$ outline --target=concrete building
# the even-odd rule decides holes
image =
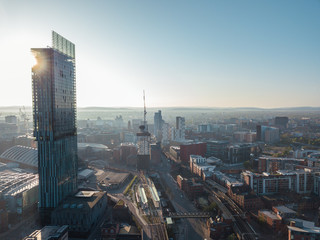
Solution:
[[[276,127],[280,128],[281,129],[286,129],[288,126],[289,118],[287,117],[275,117],[274,123]]]
[[[164,122],[162,125],[161,133],[162,137],[161,142],[162,145],[168,145],[171,140],[172,142],[172,128],[169,124]]]
[[[64,225],[65,226],[46,226],[41,229],[42,230],[37,230],[32,233],[28,236],[22,239],[25,240],[68,240],[68,226]]]
[[[0,171],[0,201],[3,200],[5,205],[4,209],[10,212],[13,217],[18,217],[18,218],[26,213],[36,205],[38,201],[38,195],[39,183],[38,174],[30,173],[26,172],[21,169],[16,168],[12,169],[6,168],[2,168]]]
[[[159,166],[161,164],[162,160],[161,153],[161,149],[160,142],[159,142],[155,144],[150,144],[151,154],[151,162],[152,166]]]
[[[198,132],[200,133],[204,133],[213,132],[213,128],[211,124],[202,124],[198,125]]]
[[[183,117],[177,116],[176,118],[176,122],[175,137],[175,141],[179,141],[177,142],[184,141],[185,139],[185,132],[186,128],[185,123],[185,118]]]
[[[206,155],[207,157],[211,157],[212,156],[220,159],[223,161],[225,161],[227,159],[228,153],[228,149],[227,149],[229,142],[227,141],[208,141],[207,144]]]
[[[272,230],[275,233],[279,233],[281,230],[283,226],[282,223],[282,219],[277,215],[273,212],[268,210],[259,210],[258,213],[259,218],[263,220]]]
[[[88,236],[92,228],[96,226],[96,225],[104,214],[107,207],[107,196],[106,192],[96,191],[81,191],[76,194],[72,196],[69,196],[52,212],[51,221],[53,225],[69,225],[68,229],[70,233],[70,235],[75,236],[83,237]]]
[[[281,217],[281,219],[285,219],[292,218],[296,217],[297,213],[297,212],[283,205],[279,206],[274,206],[272,207],[272,211],[277,214],[277,215]]]
[[[150,161],[150,141],[151,137],[150,133],[146,130],[144,125],[141,125],[140,128],[140,132],[137,133],[137,142],[138,146],[137,161],[137,169],[140,170],[147,170],[149,169]]]
[[[177,160],[181,159],[180,158],[180,146],[170,146],[169,151],[171,156],[172,156]]]
[[[280,170],[293,170],[298,166],[303,166],[305,161],[303,160],[305,159],[287,158],[280,158],[267,156],[263,156],[258,158],[258,170],[260,173],[265,172],[271,173],[275,173]]]
[[[9,116],[5,116],[5,123],[14,124],[18,124],[18,121],[16,116],[14,115],[7,115]]]
[[[120,162],[129,166],[136,166],[137,162],[137,157],[138,147],[136,144],[130,143],[122,143],[120,146]]]
[[[315,226],[314,222],[307,221],[300,219],[291,219],[290,224],[288,227],[288,240],[313,240],[320,239],[320,228]]]
[[[34,136],[38,142],[39,178],[39,190],[40,194],[39,203],[39,207],[41,218],[43,223],[48,223],[52,210],[67,196],[74,193],[77,189],[77,170],[78,166],[77,149],[76,108],[75,46],[75,45],[55,32],[52,32],[52,42],[53,46],[50,48],[32,48],[31,50],[38,63],[32,67],[33,110],[34,128]]]
[[[155,112],[154,117],[154,136],[155,136],[157,141],[160,141],[161,139],[162,126],[164,121],[163,121],[161,113],[161,110],[158,110],[158,112]]]
[[[233,138],[234,142],[244,142],[251,143],[256,141],[256,134],[257,133],[253,132],[238,131],[233,133]]]
[[[257,195],[252,193],[250,188],[246,185],[237,185],[233,186],[231,185],[228,189],[228,194],[233,201],[239,206],[246,211],[248,211],[260,209],[264,206],[262,201],[261,200]]]
[[[308,170],[304,170],[286,171],[278,171],[274,174],[264,173],[263,174],[253,173],[249,171],[242,172],[241,176],[245,184],[249,185],[254,192],[258,195],[265,195],[279,193],[283,193],[292,191],[301,194],[309,193],[313,192],[314,188],[313,189],[314,179],[313,174]]]
[[[127,239],[134,240],[141,240],[142,238],[140,233],[138,229],[134,226],[132,226],[127,224],[107,223],[109,224],[104,224],[101,228],[101,239],[104,240],[116,239],[119,240],[129,240]]]
[[[197,155],[190,155],[190,169],[192,173],[198,176],[204,180],[205,182],[206,178],[211,177],[214,170],[216,166],[214,166],[210,164],[207,161],[207,159],[201,156]]]
[[[79,158],[89,160],[94,160],[98,159],[103,160],[108,160],[112,155],[112,150],[108,148],[108,146],[102,144],[96,143],[77,143],[78,150],[78,154]]]
[[[272,127],[268,126],[261,125],[257,125],[257,141],[262,141],[268,143],[274,143],[279,141],[280,139],[280,135],[279,128]]]
[[[228,147],[228,161],[230,164],[234,164],[239,163],[250,160],[251,149],[251,145],[249,144],[237,144]]]

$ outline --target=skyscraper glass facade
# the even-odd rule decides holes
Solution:
[[[48,218],[52,209],[56,207],[65,197],[73,193],[77,190],[77,142],[76,119],[76,92],[75,69],[74,45],[53,31],[53,48],[35,48],[31,49],[38,63],[32,69],[33,108],[34,128],[34,135],[38,143],[38,156],[39,186],[39,209],[42,214],[42,218]]]

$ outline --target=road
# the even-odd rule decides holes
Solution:
[[[170,169],[170,166],[167,161],[164,157],[163,164],[162,168],[159,168],[158,171],[163,184],[167,186],[170,190],[170,194],[167,194],[173,206],[177,212],[197,212],[199,211],[186,196],[183,191],[180,190],[176,182],[169,173]],[[209,232],[207,229],[205,220],[196,219],[192,218],[185,219],[181,219],[181,223],[179,227],[179,239],[184,240],[190,239],[191,240],[202,240],[206,238],[209,239]]]
[[[41,229],[41,226],[36,224],[39,217],[38,213],[37,212],[35,213],[30,215],[30,217],[29,217],[15,225],[9,230],[8,231],[1,234],[0,235],[0,239],[3,240],[21,239],[32,233],[32,232],[36,230]]]

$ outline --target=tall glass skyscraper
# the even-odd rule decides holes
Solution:
[[[154,117],[154,134],[155,136],[157,141],[160,141],[161,140],[161,136],[163,121],[161,113],[161,110],[158,110],[158,112],[155,112]]]
[[[38,145],[39,198],[39,210],[43,222],[47,224],[50,220],[51,211],[67,196],[73,193],[77,190],[77,172],[78,168],[77,147],[76,110],[76,89],[75,66],[75,45],[53,31],[52,36],[53,47],[49,48],[32,48],[31,50],[37,61],[37,64],[32,69],[33,108],[34,128],[34,132]]]

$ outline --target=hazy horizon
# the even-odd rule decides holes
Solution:
[[[133,2],[111,1],[63,1],[45,2],[36,0],[19,2],[4,0],[0,2],[0,29],[2,33],[0,40],[0,59],[2,79],[0,105],[13,106],[31,106],[31,68],[33,61],[30,49],[51,46],[51,29],[75,43],[76,49],[77,101],[78,107],[143,107],[142,92],[145,88],[147,106],[157,108],[174,107],[235,108],[260,108],[319,107],[320,99],[320,44],[320,2],[315,0],[307,1],[232,1],[228,2],[222,1],[174,1],[151,2],[142,0]]]

